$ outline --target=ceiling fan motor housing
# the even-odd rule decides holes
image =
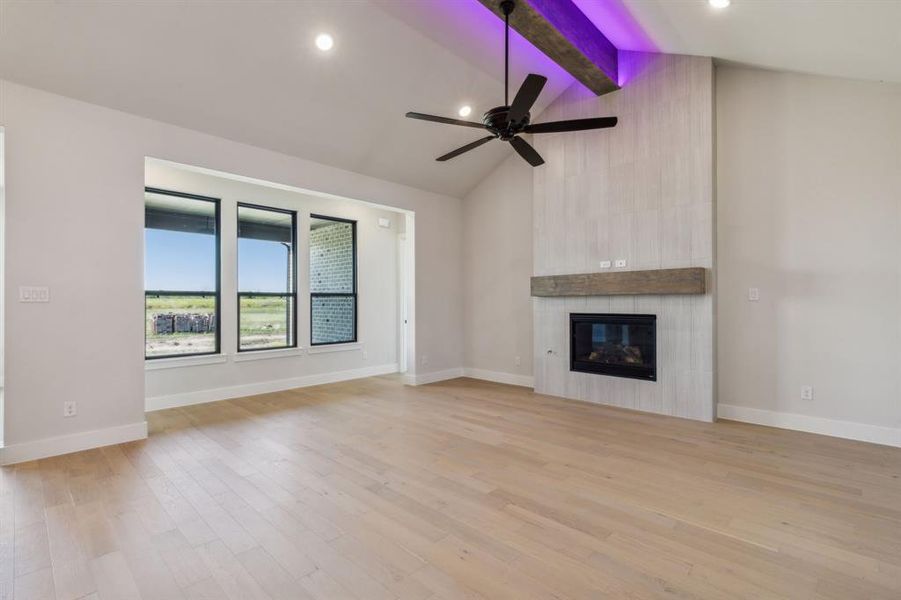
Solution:
[[[506,141],[522,131],[530,122],[530,114],[526,113],[524,117],[518,121],[512,122],[508,120],[510,106],[501,106],[490,109],[483,116],[482,121],[488,130],[495,134],[501,139]]]

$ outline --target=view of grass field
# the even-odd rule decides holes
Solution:
[[[261,297],[241,296],[239,300],[240,328],[240,346],[242,350],[283,347],[290,345],[293,334],[290,318],[293,314],[293,299],[286,296],[265,296]]]
[[[221,331],[220,316],[227,332],[233,331],[235,316],[233,303],[226,302],[224,315],[216,304],[216,294],[210,290],[218,289],[219,227],[215,200],[154,191],[146,193],[145,228],[145,290],[149,290],[145,295],[145,355],[149,358],[212,353],[217,351],[217,332]],[[238,349],[243,350],[290,347],[294,344],[296,268],[294,257],[296,215],[291,211],[239,205],[238,252]],[[234,340],[228,338],[221,350],[227,352],[234,351]]]
[[[205,314],[211,316],[216,313],[215,296],[148,296],[146,298],[146,309],[145,314],[146,356],[152,357],[215,352],[215,332],[154,334],[153,321],[157,314]],[[293,299],[284,297],[253,297],[241,296],[240,301],[240,337],[242,350],[281,347],[288,345],[293,332],[289,326],[289,315],[293,313]]]

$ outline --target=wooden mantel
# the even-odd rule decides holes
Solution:
[[[629,271],[541,276],[531,277],[531,295],[539,297],[626,295],[697,295],[706,293],[707,268],[695,267],[687,268]]]

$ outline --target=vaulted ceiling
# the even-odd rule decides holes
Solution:
[[[330,0],[235,2],[204,0],[181,2],[59,0],[55,2],[0,1],[0,77],[49,91],[415,187],[461,197],[513,151],[505,144],[490,144],[447,163],[436,163],[433,158],[480,136],[471,130],[408,120],[402,115],[409,110],[454,116],[463,103],[473,105],[473,117],[503,101],[503,24],[476,0]],[[574,0],[617,47],[706,55],[765,67],[901,82],[900,2],[896,0],[859,0],[844,2],[771,2],[735,0],[727,11],[713,11],[704,0]],[[528,71],[546,75],[550,80],[537,106],[537,113],[575,80],[516,34],[512,34],[511,88],[516,88]],[[316,49],[312,39],[323,30],[335,36],[335,48],[325,55]]]
[[[270,2],[35,1],[3,0],[0,4],[0,77],[87,101],[423,189],[461,196],[513,151],[505,144],[493,144],[448,163],[435,163],[434,158],[484,135],[472,129],[438,125],[403,118],[408,110],[453,116],[464,102],[473,106],[473,119],[489,108],[503,104],[503,28],[499,20],[477,2],[337,1]],[[550,81],[538,105],[539,111],[572,82],[570,76],[521,39],[514,35],[511,87],[518,86],[529,70],[547,75]],[[325,30],[335,38],[335,48],[326,55],[315,48],[314,37]]]

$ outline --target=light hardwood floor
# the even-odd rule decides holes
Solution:
[[[0,599],[41,599],[345,599],[719,598],[806,599],[901,598],[901,450],[737,423],[705,424],[535,395],[525,389],[464,379],[415,388],[381,377],[152,413],[150,439],[0,469]]]

